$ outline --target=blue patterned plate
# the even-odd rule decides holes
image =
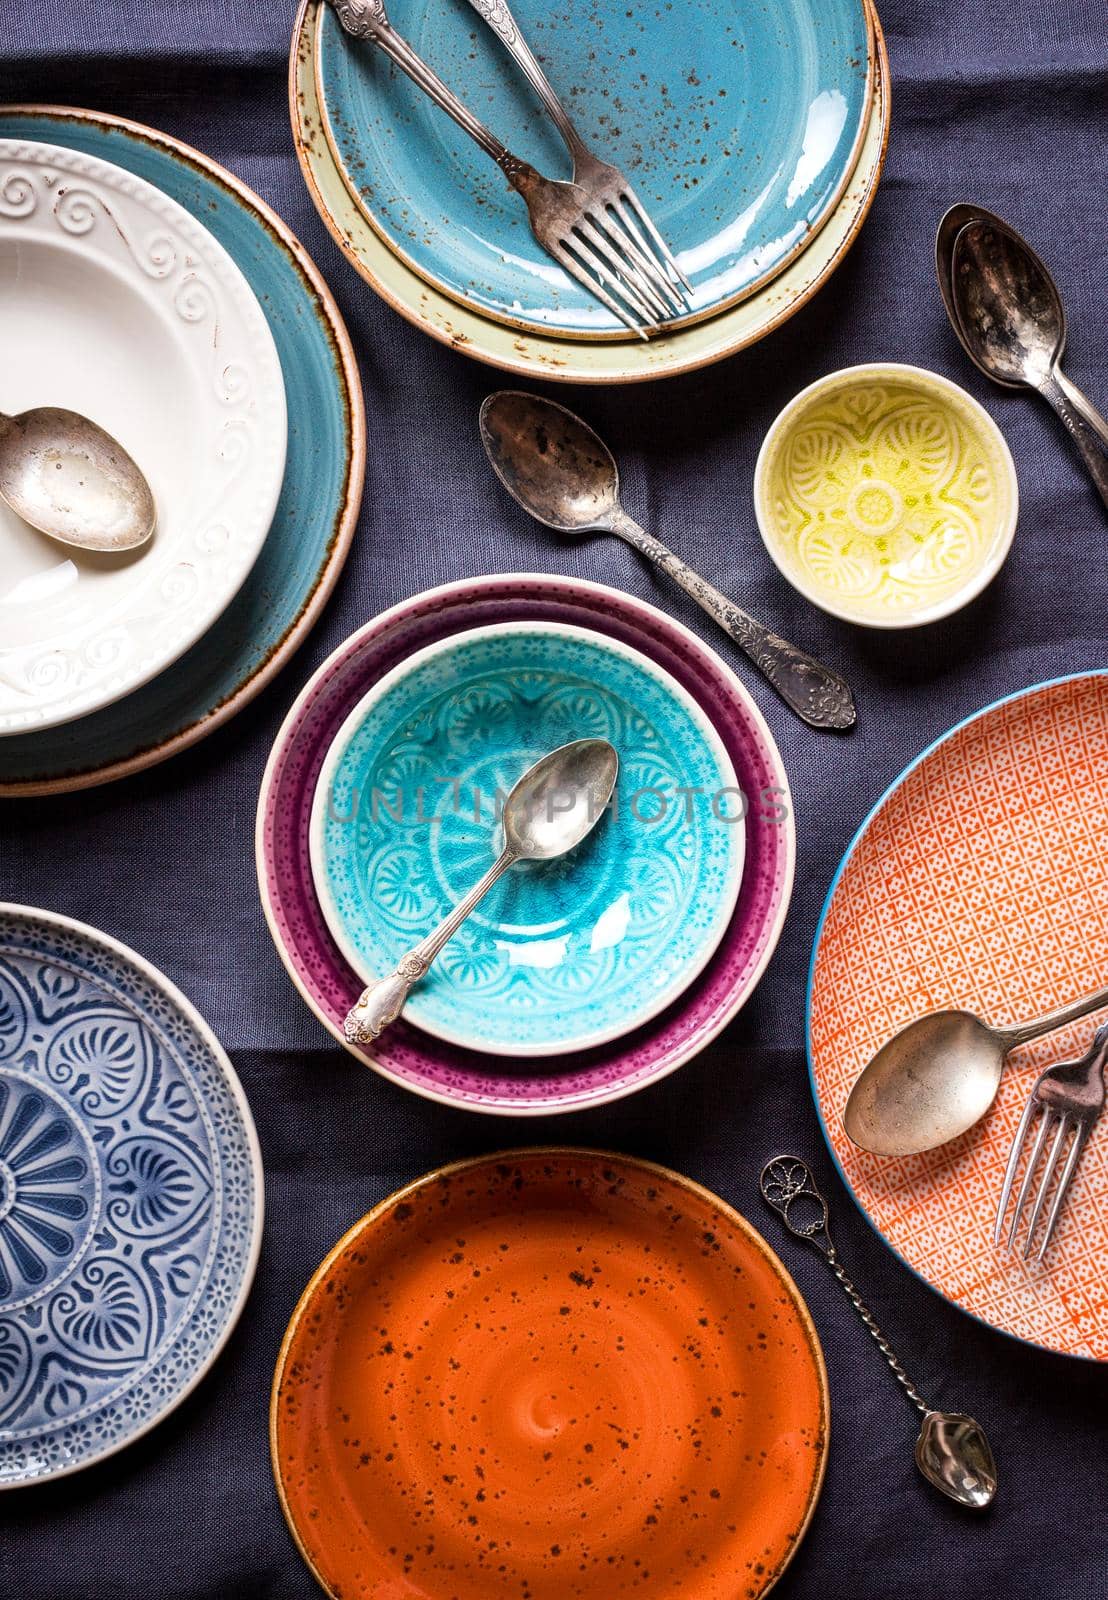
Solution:
[[[177,1405],[207,1371],[238,1318],[253,1276],[262,1227],[262,1167],[251,1114],[229,1061],[205,1023],[179,992],[137,955],[96,931],[58,915],[0,904],[0,1488],[56,1477],[88,1465],[144,1433]]]
[[[327,755],[317,786],[311,828],[312,868],[327,924],[347,959],[366,978],[386,973],[469,889],[501,849],[498,805],[523,771],[544,752],[580,737],[606,737],[619,752],[621,769],[613,810],[575,852],[558,862],[517,865],[494,888],[413,992],[404,1016],[435,1036],[499,1055],[530,1056],[570,1052],[622,1036],[662,1010],[701,972],[727,926],[737,899],[745,850],[744,804],[724,745],[698,705],[670,676],[632,649],[578,627],[521,623],[478,628],[420,650],[382,679],[348,718]]]
[[[520,26],[588,142],[623,169],[696,289],[690,320],[717,312],[754,292],[801,251],[833,210],[852,172],[867,124],[875,56],[872,20],[863,0],[769,0],[743,7],[730,0],[687,0],[659,7],[651,0],[566,0],[552,11],[545,0],[511,0]],[[531,236],[524,204],[489,159],[369,42],[353,42],[325,4],[318,15],[318,85],[325,132],[348,188],[388,246],[416,271],[453,297],[500,321],[572,337],[629,337],[620,324],[546,255]],[[388,0],[390,20],[493,132],[548,176],[569,178],[572,166],[559,136],[500,42],[464,0]]]

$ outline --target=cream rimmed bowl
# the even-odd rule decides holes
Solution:
[[[788,581],[813,604],[846,621],[873,628],[903,628],[929,623],[953,613],[981,592],[998,572],[1011,546],[1018,514],[1018,486],[1012,455],[995,421],[968,393],[942,376],[907,364],[875,363],[835,371],[801,391],[776,419],[763,443],[756,466],[754,492],[757,523],[769,554]]]

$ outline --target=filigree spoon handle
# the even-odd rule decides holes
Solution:
[[[994,1498],[997,1480],[995,1461],[983,1431],[971,1416],[932,1410],[915,1388],[869,1310],[839,1262],[829,1230],[829,1208],[806,1163],[796,1156],[780,1155],[765,1164],[760,1177],[760,1189],[765,1202],[782,1217],[788,1230],[820,1251],[911,1402],[922,1413],[922,1423],[915,1449],[915,1462],[922,1475],[941,1492],[969,1509],[983,1510]]]

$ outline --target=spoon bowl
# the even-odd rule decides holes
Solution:
[[[937,1147],[967,1131],[985,1114],[997,1094],[1008,1046],[1004,1037],[967,1010],[936,1012],[911,1022],[877,1051],[853,1087],[843,1114],[843,1124],[851,1140],[872,1153],[886,1155],[916,1154]]]
[[[1047,269],[1029,245],[997,218],[978,216],[964,225],[955,237],[951,262],[951,290],[966,349],[981,370],[1002,386],[1042,388],[1065,349],[1066,321],[1060,295]]]
[[[619,506],[619,475],[616,461],[601,439],[575,414],[556,403],[518,391],[502,391],[489,396],[481,406],[479,426],[486,453],[500,481],[521,507],[541,523],[567,535],[606,529]]]
[[[502,812],[505,844],[518,860],[552,860],[570,851],[588,835],[610,801],[618,774],[618,755],[611,744],[601,739],[577,740],[545,755],[523,774],[510,792]]]
[[[147,542],[155,529],[156,513],[153,495],[145,476],[117,440],[89,419],[73,411],[52,407],[41,407],[13,416],[0,415],[0,494],[17,514],[38,530],[64,544],[92,551],[116,553],[133,549]]]
[[[935,1488],[968,1509],[983,1510],[993,1501],[997,1486],[997,1468],[988,1440],[977,1422],[969,1415],[928,1411],[924,1416],[915,1448],[915,1461],[921,1473]]]

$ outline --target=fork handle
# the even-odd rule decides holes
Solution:
[[[470,4],[497,35],[521,69],[562,135],[571,155],[576,159],[588,155],[588,149],[578,133],[565,107],[524,38],[518,24],[505,0],[470,0]]]
[[[502,170],[512,186],[524,194],[534,171],[529,164],[514,156],[445,84],[433,70],[390,24],[382,0],[329,0],[345,33],[356,39],[367,39],[374,43],[427,94],[429,98],[452,118]]]
[[[845,730],[855,725],[856,711],[850,688],[840,676],[764,626],[711,585],[660,542],[619,509],[608,525],[611,530],[670,575],[730,636],[751,659],[786,703],[809,725],[824,730]]]

